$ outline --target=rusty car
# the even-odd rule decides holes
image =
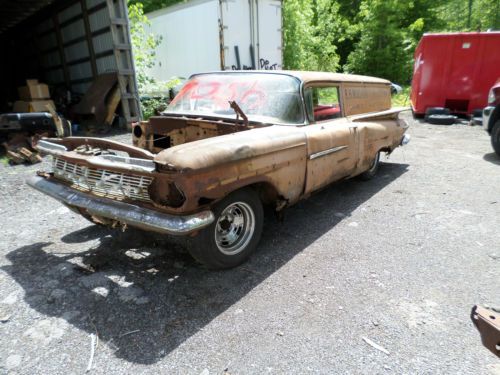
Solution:
[[[399,146],[408,143],[407,123],[398,116],[404,108],[391,108],[391,88],[388,80],[364,76],[317,72],[269,71],[226,71],[192,75],[162,115],[132,125],[133,146],[105,139],[87,137],[45,138],[36,145],[40,151],[53,156],[52,170],[38,173],[27,181],[30,186],[56,199],[92,222],[115,227],[132,226],[171,235],[184,235],[188,240],[188,249],[192,256],[212,269],[230,268],[242,263],[257,246],[263,229],[263,206],[267,205],[279,212],[331,183],[357,176],[367,180],[374,176],[379,166],[381,153],[391,153]]]

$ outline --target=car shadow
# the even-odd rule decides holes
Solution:
[[[46,242],[39,242],[10,251],[7,256],[11,264],[2,267],[24,290],[24,300],[33,309],[46,316],[61,318],[80,330],[98,334],[101,343],[106,343],[116,356],[130,362],[150,365],[158,361],[233,305],[304,249],[347,217],[358,207],[407,171],[407,164],[382,163],[377,177],[368,182],[353,179],[329,187],[288,209],[283,224],[271,216],[266,217],[263,236],[257,251],[245,264],[230,270],[213,272],[198,264],[183,250],[183,246],[160,236],[132,229],[122,232],[93,225],[65,235],[57,246]],[[69,251],[64,245],[81,246],[81,251]]]
[[[483,157],[484,160],[490,162],[494,164],[500,165],[500,156],[499,156],[494,152],[490,152],[492,153],[485,154]]]

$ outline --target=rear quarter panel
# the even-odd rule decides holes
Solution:
[[[356,174],[359,174],[369,169],[377,153],[381,150],[391,152],[397,147],[398,147],[407,128],[399,123],[395,118],[394,120],[382,120],[375,122],[357,122],[358,126],[360,150],[359,151],[359,160]]]

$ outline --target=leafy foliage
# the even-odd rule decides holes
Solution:
[[[146,27],[150,25],[148,18],[144,15],[143,6],[140,2],[136,4],[130,4],[128,9],[130,25],[130,31],[134,57],[135,66],[139,92],[144,92],[145,87],[152,84],[154,82],[153,78],[149,77],[147,73],[148,69],[153,67],[154,65],[155,50],[161,42],[161,38],[153,35],[146,31]]]
[[[403,84],[409,83],[412,75],[413,52],[424,32],[461,31],[483,31],[500,28],[500,0],[334,0],[330,1],[316,0],[284,0],[284,66],[289,69],[342,71],[383,77]]]
[[[407,1],[393,0],[366,0],[361,3],[358,19],[360,24],[360,39],[353,47],[353,51],[349,54],[347,63],[344,68],[348,71],[386,78],[397,82],[406,83],[411,80],[413,52],[425,28],[439,23],[433,11],[433,5],[436,1],[420,0]]]
[[[147,27],[151,23],[144,14],[143,4],[139,3],[130,3],[128,7],[130,26],[130,30],[138,89],[140,95],[152,93],[160,93],[160,99],[151,99],[141,100],[141,109],[143,113],[143,117],[146,119],[157,112],[160,107],[164,106],[168,98],[165,96],[161,96],[161,94],[168,93],[169,89],[179,83],[178,78],[167,82],[155,81],[148,73],[148,69],[152,68],[155,62],[154,58],[156,53],[155,51],[161,41],[161,38],[152,34],[147,31]]]
[[[339,59],[334,42],[336,36],[339,37],[339,25],[337,21],[338,5],[334,2],[327,0],[291,0],[284,2],[283,15],[286,22],[283,32],[284,47],[284,55],[283,53],[284,64],[288,69],[307,70],[334,71],[338,68]]]
[[[129,4],[133,5],[137,4],[141,4],[145,13],[147,13],[160,9],[182,2],[187,2],[187,0],[129,0]]]
[[[405,86],[401,92],[393,95],[391,99],[392,99],[392,106],[395,107],[405,107],[410,105],[410,95],[411,87],[409,86]]]

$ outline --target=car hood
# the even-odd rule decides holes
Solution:
[[[302,146],[305,150],[306,138],[304,131],[297,127],[289,126],[276,126],[254,129],[221,136],[214,137],[187,143],[163,150],[155,156],[154,161],[159,164],[164,165],[168,164],[179,170],[192,170],[210,167],[221,164],[249,158],[290,148]]]

